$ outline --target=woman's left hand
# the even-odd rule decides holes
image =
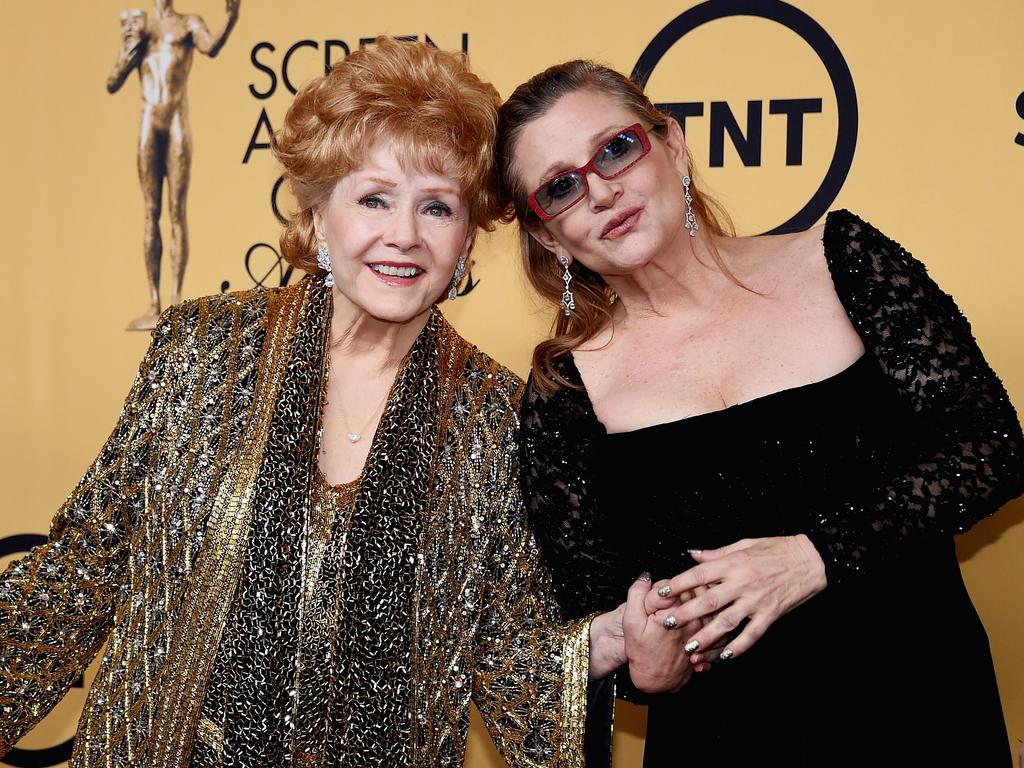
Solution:
[[[654,589],[660,597],[672,597],[702,586],[709,587],[703,593],[679,606],[657,611],[656,617],[668,626],[685,626],[696,619],[714,614],[713,618],[691,637],[685,648],[694,664],[702,661],[700,650],[714,647],[720,639],[738,629],[743,621],[750,620],[719,655],[722,660],[740,656],[756,643],[776,620],[824,589],[827,585],[823,560],[807,537],[800,533],[796,536],[744,539],[721,549],[690,552],[699,564],[670,580],[654,584]]]

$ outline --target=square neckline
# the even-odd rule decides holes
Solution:
[[[847,366],[821,379],[788,387],[720,408],[701,412],[666,421],[654,422],[629,430],[610,432],[597,415],[584,380],[576,364],[573,351],[569,350],[564,359],[574,380],[578,382],[581,388],[581,394],[594,421],[604,435],[609,437],[635,434],[663,427],[700,421],[715,415],[726,417],[749,406],[779,399],[785,399],[793,395],[813,388],[824,387],[837,383],[862,366],[869,358],[867,350]],[[844,209],[826,213],[822,235],[823,255],[835,289],[835,282],[830,255],[828,251],[829,233],[838,214],[852,215]]]

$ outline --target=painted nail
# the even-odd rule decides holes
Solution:
[[[670,615],[664,619],[663,624],[667,629],[671,629],[675,628],[678,624],[677,620],[674,616]]]
[[[688,549],[687,551],[691,556],[702,553],[704,551],[701,549]]]
[[[720,657],[721,660],[727,660],[734,656],[734,652],[730,649],[727,648],[721,652]]]
[[[671,593],[671,586],[667,585],[660,588],[657,592],[658,595],[662,597],[668,597]]]
[[[638,578],[641,581],[650,582],[652,577],[650,573],[646,571],[643,571]]]
[[[684,651],[687,653],[692,653],[698,650],[700,646],[699,642],[695,640],[692,640],[684,646]]]

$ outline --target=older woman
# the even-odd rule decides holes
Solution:
[[[587,671],[602,677],[621,663],[622,634],[615,615],[559,625],[520,502],[515,448],[520,380],[460,338],[436,309],[437,302],[456,297],[477,228],[489,224],[496,209],[491,157],[498,94],[469,72],[462,56],[381,38],[373,49],[354,54],[300,91],[273,143],[299,204],[281,240],[286,259],[313,274],[293,286],[188,301],[164,314],[111,439],[57,515],[48,542],[8,569],[0,582],[0,756],[55,705],[106,640],[106,652],[80,722],[73,766],[462,765],[470,701],[475,700],[503,754],[515,765],[580,765]]]
[[[671,628],[699,618],[706,626],[678,646],[699,667],[720,656],[714,672],[697,676],[677,694],[651,699],[645,765],[772,765],[1008,765],[1007,739],[986,636],[961,580],[952,538],[1023,491],[1022,434],[1015,412],[954,303],[905,250],[861,219],[845,210],[829,214],[822,228],[772,237],[732,238],[720,211],[699,192],[683,133],[624,76],[590,62],[576,61],[552,67],[518,88],[500,111],[497,153],[503,181],[522,228],[527,274],[534,287],[559,308],[554,338],[538,346],[522,412],[524,493],[538,539],[554,572],[556,594],[570,614],[606,609],[637,570],[646,569],[662,580],[648,596],[646,608]],[[657,680],[631,664],[632,681],[646,691],[664,691],[683,680]],[[678,600],[681,590],[699,590],[696,599]]]

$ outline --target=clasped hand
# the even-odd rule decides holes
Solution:
[[[698,564],[673,578],[653,584],[643,576],[631,585],[625,605],[596,619],[591,630],[592,645],[591,676],[603,677],[628,660],[633,684],[648,693],[672,692],[682,687],[696,671],[706,671],[714,660],[738,657],[750,649],[776,620],[825,588],[826,582],[823,560],[805,535],[742,540],[717,550],[691,552]]]
[[[649,693],[673,692],[681,688],[695,672],[707,670],[714,655],[712,650],[708,659],[696,665],[692,664],[682,646],[703,626],[704,619],[695,619],[682,626],[668,627],[658,613],[681,605],[682,601],[694,599],[704,588],[669,597],[661,597],[653,590],[649,574],[643,574],[633,583],[627,594],[627,600],[614,611],[596,617],[591,625],[590,677],[594,679],[607,677],[628,661],[631,680],[639,690]]]

